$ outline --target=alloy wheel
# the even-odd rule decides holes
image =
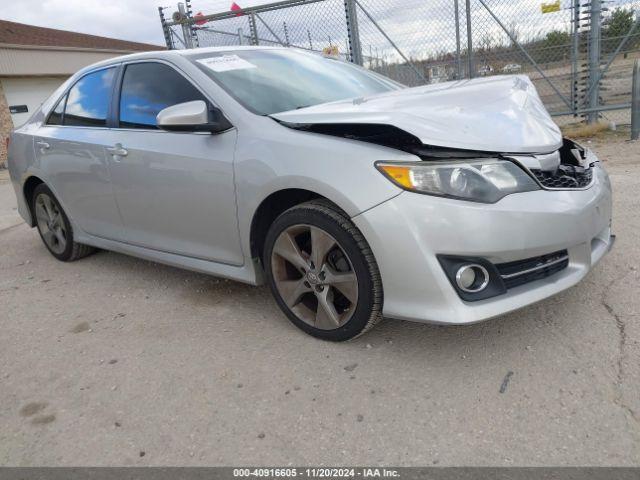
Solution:
[[[282,231],[277,238],[272,251],[271,264],[276,287],[282,299],[293,313],[302,321],[316,328],[324,330],[332,330],[340,327],[347,323],[355,311],[358,300],[358,280],[351,261],[346,253],[335,238],[317,226],[299,224],[291,226]]]
[[[62,214],[56,202],[50,196],[45,193],[41,193],[37,195],[35,202],[35,212],[38,228],[46,245],[56,254],[61,254],[65,251],[67,244],[67,231]]]

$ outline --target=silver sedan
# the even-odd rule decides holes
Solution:
[[[38,230],[46,247],[59,261],[77,260],[98,247],[257,285],[267,281],[280,308],[297,327],[319,338],[338,341],[361,335],[384,316],[417,321],[456,324],[474,323],[531,304],[578,283],[611,247],[611,189],[606,172],[592,152],[563,137],[544,108],[530,80],[524,76],[503,76],[407,88],[378,74],[338,60],[286,48],[239,47],[143,53],[112,59],[86,68],[67,80],[11,138],[8,162],[22,217]]]

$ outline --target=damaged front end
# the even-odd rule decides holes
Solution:
[[[333,123],[304,124],[292,123],[280,121],[280,123],[290,128],[302,131],[333,136],[370,143],[396,149],[419,156],[424,160],[432,159],[471,158],[480,158],[496,155],[486,152],[425,145],[415,136],[395,126],[383,124]]]
[[[548,154],[523,156],[523,155],[507,156],[520,164],[533,174],[543,188],[553,190],[582,189],[589,188],[594,181],[593,168],[599,161],[591,151],[582,147],[570,139],[564,138],[562,147],[558,150]]]
[[[565,139],[545,108],[530,79],[523,76],[502,76],[488,79],[477,79],[411,88],[370,96],[317,105],[270,115],[273,119],[292,129],[375,144],[403,151],[419,157],[423,161],[410,165],[384,164],[383,171],[402,188],[428,194],[492,203],[508,194],[539,189],[588,189],[594,178],[592,167],[597,160],[595,156],[570,140]]]
[[[593,181],[593,167],[598,160],[593,153],[567,138],[563,138],[561,147],[551,153],[537,154],[516,154],[451,148],[424,144],[415,136],[401,129],[391,125],[346,123],[342,124],[323,123],[317,124],[296,124],[281,122],[285,126],[298,130],[376,144],[414,154],[424,161],[437,161],[493,159],[515,162],[531,176],[540,188],[552,190],[583,189],[590,187]]]

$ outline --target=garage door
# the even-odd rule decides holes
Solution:
[[[17,128],[26,122],[34,112],[68,77],[17,77],[13,78],[1,78],[2,85],[9,109],[13,108],[20,113],[12,113],[11,115],[14,127]]]

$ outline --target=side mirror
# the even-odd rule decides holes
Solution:
[[[179,131],[202,132],[218,133],[228,129],[232,126],[217,108],[213,107],[209,108],[205,102],[201,100],[197,100],[169,106],[165,108],[158,113],[156,117],[158,127],[165,130],[172,131]]]

